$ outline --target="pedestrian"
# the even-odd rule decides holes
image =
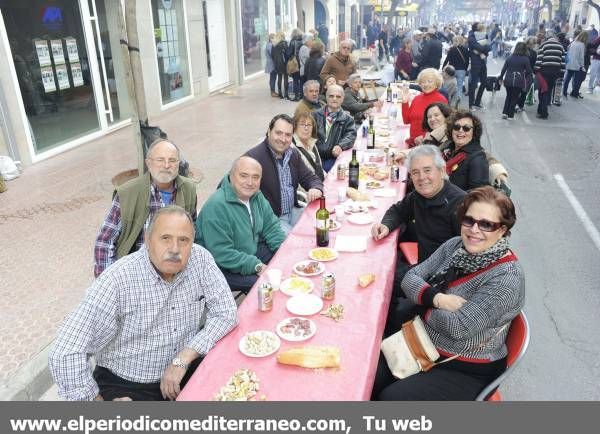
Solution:
[[[430,28],[424,37],[424,41],[421,48],[420,59],[418,63],[421,70],[431,68],[439,70],[440,66],[443,49],[442,44],[436,37],[434,28]]]
[[[395,79],[408,80],[412,79],[412,73],[414,61],[413,62],[412,45],[413,41],[409,38],[405,38],[403,42],[403,48],[399,51],[395,61]]]
[[[289,99],[288,92],[287,53],[288,45],[283,32],[278,32],[273,42],[272,57],[275,69],[277,73],[277,85],[279,98],[284,99]]]
[[[321,23],[318,28],[318,33],[319,37],[324,45],[325,51],[328,51],[329,39],[329,30],[325,24]]]
[[[537,57],[537,50],[536,52],[537,44],[537,37],[527,37],[526,43],[529,61],[531,66],[532,70],[534,69]],[[533,96],[533,89],[535,80],[531,76],[531,81],[527,83],[525,90],[521,94],[519,98],[518,105],[516,111],[524,111],[525,104],[528,93],[531,91]]]
[[[591,23],[590,28],[588,31],[590,39],[591,40],[593,41],[594,39],[598,38],[599,35],[597,30],[596,29],[594,24],[592,24]]]
[[[506,89],[506,96],[502,113],[502,118],[511,120],[514,119],[515,108],[521,94],[525,88],[533,72],[528,58],[527,45],[523,42],[518,42],[515,47],[513,54],[506,60],[500,74],[499,79],[504,85]]]
[[[286,56],[288,61],[295,58],[298,64],[298,70],[291,73],[291,75],[293,82],[293,89],[294,97],[293,101],[299,101],[302,97],[301,67],[301,63],[299,58],[299,54],[300,50],[303,45],[303,34],[301,30],[297,28],[292,30],[290,42],[288,46]],[[286,65],[287,68],[287,62]]]
[[[545,82],[546,86],[541,85],[538,91],[539,99],[538,107],[536,116],[540,119],[548,119],[548,107],[551,101],[552,95],[556,80],[564,75],[565,67],[565,55],[563,47],[556,38],[553,30],[550,29],[546,31],[546,39],[540,46],[537,55],[535,69],[538,80]]]
[[[379,34],[378,39],[378,47],[379,61],[382,62],[385,60],[387,64],[388,50],[388,26],[386,23]]]
[[[447,65],[442,71],[443,83],[442,87],[440,91],[443,95],[445,91],[448,101],[448,105],[453,108],[457,108],[459,99],[459,96],[457,86],[457,80],[455,76],[455,69],[451,65]]]
[[[588,37],[587,32],[582,32],[577,37],[570,45],[567,53],[568,61],[566,65],[566,73],[562,90],[563,96],[567,96],[568,87],[571,80],[573,78],[572,90],[571,91],[570,96],[577,98],[583,98],[579,91],[581,85],[585,78],[585,52],[587,47]]]
[[[314,41],[310,50],[309,57],[306,61],[304,68],[305,78],[305,82],[311,80],[317,80],[321,85],[323,84],[321,80],[320,75],[322,69],[325,63],[324,52],[324,44],[320,41]]]
[[[592,53],[591,60],[591,65],[590,74],[587,93],[592,95],[596,85],[600,83],[600,37],[596,37],[589,45],[589,50],[588,52]]]
[[[304,36],[304,44],[300,48],[298,54],[298,60],[300,69],[301,85],[303,86],[307,80],[306,75],[306,70],[305,66],[310,56],[310,51],[312,47],[314,42],[314,38],[312,34],[306,33]]]
[[[274,64],[272,56],[273,41],[275,37],[275,33],[270,33],[267,44],[265,46],[265,73],[269,74],[269,84],[272,97],[278,97],[278,95],[275,91],[275,86],[277,74]]]
[[[487,58],[490,51],[490,45],[485,33],[483,24],[476,21],[473,25],[468,37],[468,44],[471,67],[469,81],[469,110],[476,108],[482,108],[481,101],[485,89],[485,85],[487,78]],[[479,84],[479,88],[476,95],[476,90]]]
[[[455,74],[457,82],[457,90],[459,95],[464,92],[464,83],[469,64],[469,54],[465,45],[465,39],[461,36],[455,36],[452,40],[452,46],[448,51],[446,58],[443,64],[443,68],[450,64],[455,70]]]

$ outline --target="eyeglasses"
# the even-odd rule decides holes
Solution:
[[[463,132],[470,132],[474,128],[473,126],[465,125],[454,124],[452,128],[454,132],[455,130],[456,132],[460,131],[462,129]]]
[[[489,221],[484,219],[480,220],[474,219],[473,217],[465,215],[462,220],[462,225],[469,228],[473,227],[476,224],[481,231],[486,232],[493,232],[501,228],[503,225],[502,223],[494,222]]]
[[[313,126],[313,124],[305,123],[301,123],[297,125],[300,127],[305,128],[312,128]]]
[[[164,159],[166,158],[152,158],[148,157],[148,160],[152,160],[161,165],[164,165],[167,161],[169,165],[173,165],[178,163],[179,161],[178,159],[174,158]]]

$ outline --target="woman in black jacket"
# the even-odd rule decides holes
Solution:
[[[499,77],[500,82],[503,82],[506,89],[506,96],[503,111],[502,118],[511,120],[514,119],[515,108],[522,93],[530,82],[533,72],[531,67],[526,44],[523,42],[518,42],[515,47],[513,54],[505,61]]]
[[[447,56],[442,66],[443,70],[448,64],[454,67],[457,81],[457,87],[459,94],[463,93],[465,79],[469,64],[469,54],[466,46],[465,45],[465,39],[461,36],[455,36],[452,40],[453,45],[448,51]]]
[[[320,78],[320,74],[323,67],[325,63],[324,52],[324,47],[323,43],[319,41],[315,41],[310,51],[309,58],[305,64],[305,77],[306,81],[311,80],[317,80],[321,84],[321,88],[324,86]]]
[[[537,50],[536,52],[537,44],[537,37],[529,37],[526,42],[527,54],[532,70],[534,69],[537,58]],[[533,82],[533,78],[528,82],[524,91],[520,95],[518,103],[518,111],[523,111],[527,94]]]
[[[287,51],[287,59],[292,59],[290,58],[295,57],[300,67],[300,62],[298,54],[300,49],[303,44],[303,35],[302,31],[296,28],[292,31],[291,38]],[[292,74],[293,83],[294,101],[299,101],[302,97],[302,87],[300,71],[299,69],[298,71]]]
[[[278,32],[273,43],[271,54],[274,66],[277,73],[277,85],[279,93],[279,97],[282,99],[289,99],[288,94],[288,85],[287,62],[288,61],[287,54],[288,45],[283,32]],[[283,82],[283,92],[282,89],[282,80]]]
[[[466,110],[458,110],[447,120],[447,136],[451,138],[450,144],[443,152],[446,162],[446,170],[451,183],[466,191],[479,187],[489,185],[489,165],[484,151],[480,144],[482,133],[482,124],[478,117]]]

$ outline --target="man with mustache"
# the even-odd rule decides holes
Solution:
[[[181,207],[172,205],[157,210],[144,235],[144,245],[137,251],[118,260],[93,282],[82,301],[68,317],[60,330],[49,356],[49,368],[58,387],[59,396],[69,400],[174,400],[207,352],[237,324],[237,307],[225,279],[208,251],[194,242],[194,224],[191,216]],[[96,366],[92,373],[89,364],[91,356],[95,356]],[[200,321],[205,312],[206,321]]]
[[[262,168],[259,162],[250,157],[243,156],[235,160],[229,174],[224,177],[218,190],[213,193],[203,206],[196,222],[196,241],[210,251],[225,277],[231,289],[246,293],[250,290],[264,270],[267,264],[285,238],[279,221],[260,189]]]
[[[197,200],[196,191],[196,184],[193,180],[178,175],[180,155],[179,149],[170,141],[163,139],[158,139],[150,145],[145,161],[148,168],[148,172],[118,187],[113,193],[113,199],[111,207],[101,227],[95,243],[94,254],[94,274],[97,278],[106,268],[120,258],[139,249],[144,241],[144,230],[158,209],[173,204],[183,207],[195,221]]]
[[[385,214],[381,223],[377,223],[372,226],[372,236],[377,241],[387,236],[396,229],[400,229],[400,241],[416,241],[418,245],[418,263],[424,261],[442,244],[449,239],[460,234],[460,225],[456,216],[456,209],[466,193],[462,190],[449,182],[446,172],[446,164],[437,146],[430,145],[422,145],[412,149],[407,159],[408,170],[415,189],[400,201],[390,207]],[[401,289],[401,282],[410,267],[400,256],[396,264],[396,270],[394,280],[394,288],[390,310],[394,310],[399,298],[404,298],[404,294]],[[399,301],[404,308],[405,300]],[[416,306],[410,302],[411,307]]]
[[[246,155],[258,161],[262,167],[262,176],[260,182],[260,189],[271,206],[272,210],[279,219],[284,233],[289,233],[300,217],[303,209],[299,204],[297,195],[298,185],[302,186],[306,191],[307,202],[309,203],[321,197],[323,193],[323,183],[304,163],[298,150],[291,147],[294,128],[294,120],[286,114],[278,114],[270,121],[267,133],[263,142],[248,151]]]

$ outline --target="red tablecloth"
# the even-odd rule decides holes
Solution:
[[[319,314],[309,317],[317,324],[317,332],[311,339],[299,343],[282,340],[280,351],[296,346],[311,345],[339,346],[341,353],[341,366],[337,369],[308,369],[277,364],[276,354],[262,358],[245,357],[238,349],[240,339],[248,332],[258,330],[274,331],[279,321],[292,316],[285,308],[288,297],[280,291],[274,292],[274,306],[271,312],[258,312],[257,285],[252,289],[238,310],[239,326],[222,339],[208,354],[179,396],[177,400],[210,400],[239,368],[253,369],[260,381],[259,397],[264,394],[267,400],[369,400],[380,351],[380,345],[390,298],[395,268],[397,232],[376,243],[370,236],[371,225],[355,225],[345,220],[339,230],[330,232],[330,247],[334,247],[338,234],[368,236],[367,251],[362,253],[340,253],[336,260],[325,263],[326,269],[336,274],[336,296],[333,302],[344,305],[344,318],[338,322]],[[299,221],[271,261],[269,267],[283,269],[283,279],[290,276],[294,264],[308,258],[308,251],[317,246],[314,226],[318,200],[308,206]],[[378,208],[370,211],[378,223],[385,211],[403,195],[405,183],[392,183],[388,180],[384,184],[397,190],[398,196],[391,198],[377,198]],[[326,178],[325,189],[328,210],[338,204],[337,194],[338,186],[347,186],[347,181],[337,181],[335,167]],[[358,286],[358,276],[364,273],[374,273],[377,280],[366,288]],[[394,137],[394,143],[402,143],[407,131],[407,127],[400,127],[395,132],[403,137]],[[320,296],[321,276],[309,278],[315,283],[314,293]],[[338,160],[347,162],[351,157],[348,150]],[[268,279],[265,272],[258,284]],[[324,306],[328,306],[331,302],[325,301]],[[359,137],[357,146],[361,145]]]

